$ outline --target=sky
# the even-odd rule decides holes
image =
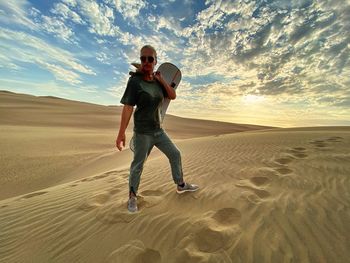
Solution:
[[[14,1],[0,0],[0,89],[39,96],[53,96],[105,105],[119,105],[132,67],[130,63],[139,61],[139,49],[146,44],[154,45],[158,54],[158,65],[164,62],[171,62],[181,69],[183,77],[177,91],[177,99],[171,102],[168,113],[183,117],[284,127],[350,125],[350,0],[289,0],[223,1],[177,0],[159,1],[137,0],[18,0]]]

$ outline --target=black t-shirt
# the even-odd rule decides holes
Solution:
[[[142,74],[136,74],[130,77],[125,91],[123,96],[120,102],[125,105],[137,106],[134,115],[134,131],[138,133],[147,134],[152,133],[157,131],[161,128],[160,121],[160,110],[162,106],[162,102],[167,95],[165,90],[161,84],[157,80],[151,81],[146,81],[142,79]]]

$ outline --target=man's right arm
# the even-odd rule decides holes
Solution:
[[[116,146],[120,152],[122,150],[122,146],[125,147],[125,141],[126,139],[125,132],[127,128],[131,117],[133,112],[134,107],[130,105],[124,105],[121,117],[121,122],[119,132],[116,141]]]

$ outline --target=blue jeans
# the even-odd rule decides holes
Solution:
[[[181,159],[181,154],[177,147],[173,143],[163,129],[159,131],[155,132],[152,134],[146,134],[134,133],[134,157],[130,169],[129,182],[129,186],[130,192],[137,193],[144,164],[148,157],[153,147],[155,146],[166,155],[169,160],[171,166],[172,176],[175,183],[178,184],[183,182],[183,175]]]

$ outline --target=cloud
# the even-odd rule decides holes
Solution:
[[[66,26],[64,22],[58,19],[52,17],[46,16],[42,16],[42,21],[41,28],[47,32],[52,34],[58,37],[66,42],[74,42],[73,39],[74,35],[75,35],[72,29]]]
[[[107,88],[105,92],[108,95],[118,99],[118,104],[123,95],[129,78],[130,77],[129,74],[117,72],[114,72],[114,73],[119,76],[117,77],[121,80],[118,82],[122,84],[114,84],[114,85]]]
[[[55,75],[54,76],[57,80],[61,80],[72,84],[80,84],[81,82],[79,74],[76,73],[71,71],[71,70],[66,69],[61,66],[53,64],[47,63],[39,59],[38,58],[37,63],[45,68]]]
[[[68,6],[72,7],[76,7],[77,5],[77,0],[62,0],[62,2]]]
[[[117,36],[119,33],[119,28],[113,24],[114,20],[114,14],[112,9],[106,5],[102,4],[98,4],[98,3],[85,0],[78,0],[77,3],[79,7],[79,11],[85,16],[89,23],[89,32],[104,36]]]
[[[349,93],[347,97],[338,99],[339,100],[335,102],[334,105],[335,106],[345,108],[350,108],[350,95]]]
[[[107,65],[111,65],[111,59],[107,54],[103,52],[100,52],[96,54],[96,59],[102,63]]]
[[[4,69],[8,69],[12,71],[18,71],[22,69],[23,68],[18,65],[17,65],[11,61],[11,59],[4,55],[0,53],[0,68]],[[0,47],[0,51],[4,53],[2,49],[2,47]]]
[[[236,68],[237,76],[244,79],[249,79],[246,74],[250,74],[251,81],[260,84],[255,87],[263,94],[274,96],[281,94],[288,94],[292,96],[303,93],[310,85],[305,77],[311,71],[319,69],[320,74],[337,74],[342,73],[349,60],[349,39],[346,28],[339,25],[349,23],[338,18],[346,16],[338,9],[324,8],[315,1],[298,1],[292,4],[286,1],[278,1],[282,5],[274,4],[261,5],[256,2],[207,1],[208,7],[197,15],[198,22],[190,32],[189,44],[184,52],[188,55],[184,62],[185,68],[190,69],[196,74],[206,72],[218,72],[219,69],[229,76],[233,73],[232,69]],[[252,72],[256,74],[252,79]],[[219,29],[226,26],[224,30]],[[228,23],[224,24],[228,19]]]
[[[232,121],[236,118],[242,118],[235,115],[234,107],[242,107],[242,102],[247,104],[243,96],[250,96],[264,97],[263,102],[258,99],[250,100],[248,104],[259,103],[258,112],[271,116],[277,114],[272,112],[263,110],[262,105],[273,109],[277,103],[280,107],[279,114],[291,117],[290,125],[298,123],[298,118],[317,119],[312,114],[299,111],[290,116],[287,114],[302,105],[307,105],[315,111],[322,112],[326,118],[330,118],[330,113],[324,109],[328,107],[338,107],[337,111],[348,107],[349,95],[345,90],[349,87],[350,78],[348,25],[348,16],[336,5],[323,6],[314,1],[299,1],[292,4],[286,0],[282,6],[271,4],[261,5],[257,2],[207,1],[207,8],[198,14],[195,23],[181,30],[179,35],[187,39],[185,47],[182,51],[183,57],[181,61],[183,74],[190,83],[186,91],[179,89],[178,102],[182,105],[191,105],[191,107],[184,106],[176,111],[184,115],[191,115],[197,107],[207,108],[212,110],[219,106],[232,116],[225,116]],[[196,84],[195,79],[214,74],[220,73],[220,78],[211,83]],[[254,119],[254,114],[249,108],[245,110],[245,117]],[[209,110],[202,114],[216,118]],[[283,117],[275,123],[283,124]],[[347,115],[341,115],[340,119],[345,120]],[[326,123],[314,121],[315,124]],[[215,97],[215,101],[208,99]],[[321,85],[327,81],[327,85]]]
[[[158,30],[164,28],[174,33],[178,36],[181,36],[182,34],[182,29],[180,25],[179,21],[172,17],[165,17],[161,16],[156,18],[151,22],[154,22],[155,28]]]
[[[114,2],[116,8],[118,12],[122,14],[123,18],[128,21],[129,20],[135,22],[137,21],[137,17],[139,16],[141,9],[145,8],[147,4],[147,2],[142,0],[115,0]]]
[[[31,29],[36,30],[38,29],[37,25],[29,18],[27,16],[27,10],[29,9],[30,5],[26,0],[18,0],[14,1],[0,1],[0,12],[3,13],[0,17],[0,22],[6,24],[10,25],[13,24],[17,24]]]
[[[53,9],[51,9],[51,13],[52,13],[61,17],[66,21],[70,20],[77,24],[83,25],[87,24],[86,23],[78,13],[74,11],[68,6],[63,3],[55,3]],[[75,1],[74,3],[70,3],[70,5],[74,7],[76,3]]]
[[[38,38],[23,32],[19,32],[6,29],[0,29],[0,38],[3,46],[7,51],[7,57],[10,62],[16,65],[19,63],[24,63],[36,65],[51,72],[58,80],[62,80],[72,84],[76,84],[81,83],[81,78],[80,73],[91,75],[97,75],[94,71],[81,63],[76,59],[74,54],[70,52],[57,47],[52,46],[41,39]]]
[[[61,39],[66,42],[70,42],[75,43],[74,38],[74,33],[72,29],[65,24],[64,20],[54,17],[42,15],[40,11],[32,6],[28,1],[24,0],[18,0],[20,1],[13,2],[9,1],[0,3],[0,11],[2,10],[7,16],[0,16],[0,21],[6,24],[11,23],[11,24],[20,25],[24,28],[27,28],[37,32],[45,31]],[[71,16],[74,20],[78,19],[77,14],[73,12],[68,12],[69,8],[62,4],[58,6],[58,10],[54,9],[53,11],[58,14],[59,11],[62,11],[64,16]],[[64,7],[67,9],[64,12]]]
[[[221,26],[226,12],[222,11],[215,2],[207,8],[200,12],[197,16],[197,20],[198,20],[200,25],[204,27],[204,29],[208,28],[212,28],[217,26]]]

